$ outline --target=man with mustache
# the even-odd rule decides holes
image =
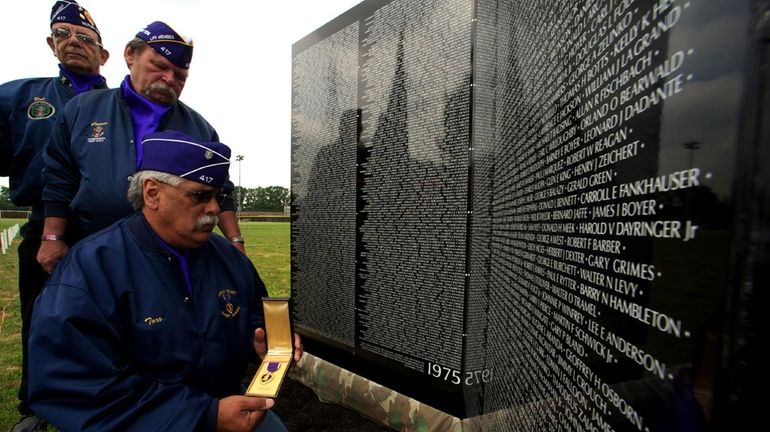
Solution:
[[[250,260],[221,236],[212,233],[225,196],[221,189],[227,177],[231,149],[218,142],[203,142],[173,130],[146,135],[143,145],[144,156],[127,192],[129,202],[138,211],[74,246],[56,268],[36,304],[30,342],[31,373],[30,394],[31,407],[61,430],[130,431],[164,430],[183,431],[286,431],[278,416],[268,410],[275,402],[271,399],[242,396],[241,383],[248,362],[257,362],[266,352],[261,299],[268,292]],[[295,362],[303,351],[299,337],[295,334]]]
[[[185,85],[193,51],[192,41],[181,36],[164,22],[156,21],[143,28],[125,47],[124,56],[129,72],[119,88],[96,92],[73,99],[65,109],[44,154],[45,167],[44,178],[45,223],[42,244],[36,258],[49,273],[68,250],[65,235],[68,217],[75,214],[86,235],[107,227],[133,210],[124,195],[134,173],[142,160],[142,138],[156,131],[177,130],[202,141],[218,141],[218,135],[212,126],[199,114],[178,99]],[[218,227],[233,244],[242,251],[244,244],[235,215],[231,193],[234,185],[228,180],[223,184],[228,197],[222,204]]]
[[[19,79],[0,85],[0,176],[9,176],[12,202],[19,207],[31,207],[31,213],[21,231],[22,241],[18,248],[19,262],[19,288],[22,322],[22,361],[18,408],[23,417],[14,427],[13,431],[39,430],[46,425],[27,408],[27,345],[30,319],[34,302],[48,276],[36,259],[43,232],[44,207],[42,197],[42,150],[65,104],[76,95],[95,89],[107,89],[105,79],[100,74],[100,68],[109,59],[109,53],[102,45],[100,32],[88,11],[72,0],[54,2],[50,17],[50,34],[47,38],[48,45],[59,62],[59,74],[55,77]]]

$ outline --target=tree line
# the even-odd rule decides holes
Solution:
[[[245,188],[236,186],[232,196],[236,204],[236,209],[238,209],[237,203],[240,197],[241,206],[240,211],[268,211],[283,212],[285,206],[290,204],[290,190],[281,186],[274,186],[250,188]]]
[[[236,186],[233,196],[237,208],[239,198],[241,202],[240,211],[270,211],[281,212],[284,210],[284,206],[289,204],[290,194],[287,188],[280,186],[271,186],[265,187],[247,188]],[[15,206],[10,199],[10,188],[0,185],[0,210],[26,210],[28,209]]]

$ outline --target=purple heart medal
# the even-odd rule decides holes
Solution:
[[[269,362],[267,366],[267,372],[266,372],[260,376],[260,381],[262,384],[266,384],[273,380],[273,372],[277,371],[280,367],[280,362]]]

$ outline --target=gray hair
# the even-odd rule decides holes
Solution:
[[[182,178],[174,175],[163,172],[148,170],[144,170],[138,172],[133,175],[127,192],[128,201],[135,210],[140,210],[144,207],[143,190],[143,185],[145,180],[152,179],[174,186],[178,186],[183,180]]]
[[[138,54],[144,51],[144,49],[148,48],[149,46],[145,41],[137,37],[135,37],[126,44],[126,48],[127,47],[131,48],[134,52],[136,54]]]

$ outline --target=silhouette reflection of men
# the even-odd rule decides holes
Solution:
[[[356,196],[356,160],[358,137],[360,130],[360,110],[348,109],[342,112],[339,124],[339,136],[335,141],[322,147],[314,159],[308,178],[306,195],[299,203],[300,210],[297,219],[297,228],[302,240],[295,245],[297,268],[296,276],[301,286],[313,287],[309,290],[300,290],[295,293],[303,320],[327,336],[352,341],[354,337],[353,326],[340,326],[339,322],[350,323],[354,321],[355,266]],[[336,314],[335,320],[327,317],[330,312]],[[302,296],[309,296],[308,301],[302,301]]]

